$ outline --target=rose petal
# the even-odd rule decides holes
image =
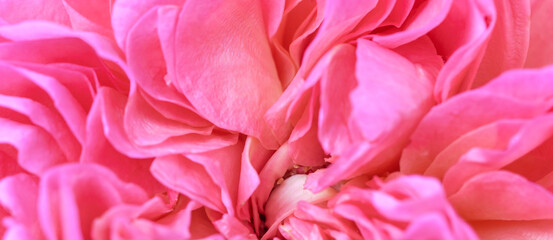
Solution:
[[[262,22],[261,10],[257,1],[244,1],[234,3],[223,1],[212,1],[208,3],[193,0],[187,1],[179,17],[176,40],[180,44],[176,51],[176,64],[179,68],[176,78],[175,87],[184,94],[202,115],[219,127],[240,132],[259,138],[264,145],[276,148],[277,143],[267,126],[263,121],[263,116],[267,110],[276,100],[282,92]],[[205,17],[203,13],[209,13],[217,18]],[[205,19],[200,22],[196,19]],[[204,36],[200,39],[196,36]]]
[[[46,237],[52,239],[82,239],[90,235],[91,228],[93,220],[101,215],[112,206],[124,203],[138,204],[147,200],[146,193],[136,185],[125,183],[118,179],[115,174],[104,168],[98,165],[81,163],[79,164],[69,164],[54,168],[43,175],[39,187],[39,200],[38,198],[39,219],[42,229]]]
[[[497,12],[497,18],[485,52],[474,81],[474,87],[479,87],[497,76],[507,70],[515,68],[521,68],[524,64],[529,46],[530,22],[530,0],[523,1],[515,0],[517,1],[495,0],[495,8]]]
[[[532,220],[551,219],[553,216],[553,196],[550,192],[535,184],[515,174],[504,171],[494,171],[480,174],[467,181],[459,191],[449,197],[450,201],[462,217],[466,219],[477,220]]]

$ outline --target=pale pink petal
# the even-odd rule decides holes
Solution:
[[[305,201],[316,204],[330,199],[336,192],[333,188],[328,188],[320,192],[315,194],[310,191],[303,188],[307,175],[299,174],[290,177],[280,184],[271,194],[265,206],[266,225],[269,229],[262,239],[267,239],[273,236],[278,228],[280,222],[293,213],[299,201]]]
[[[202,115],[217,126],[230,130],[237,131],[259,138],[265,146],[276,148],[278,143],[263,120],[263,115],[282,93],[281,87],[271,55],[270,49],[262,22],[261,9],[257,1],[241,1],[237,2],[217,1],[204,2],[204,1],[191,0],[186,2],[180,15],[177,29],[176,42],[180,43],[176,51],[176,64],[179,68],[174,85],[180,92],[184,94]],[[206,17],[205,12],[209,14],[216,17]]]
[[[478,175],[467,181],[459,191],[449,197],[452,204],[464,219],[477,220],[534,220],[551,219],[553,216],[553,194],[538,185],[527,180],[515,174],[504,171],[495,171]]]

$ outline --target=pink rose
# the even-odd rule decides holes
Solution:
[[[537,225],[544,221],[551,221],[553,194],[551,190],[552,170],[549,159],[553,149],[551,138],[553,134],[552,116],[550,112],[553,93],[553,86],[550,81],[553,76],[553,69],[550,67],[538,70],[522,70],[507,72],[480,88],[459,95],[433,108],[424,118],[411,138],[411,144],[404,150],[401,160],[401,171],[405,173],[417,173],[436,177],[442,180],[446,192],[452,204],[463,218],[469,220],[479,234],[488,238],[506,238],[520,234],[523,230],[527,236],[541,236],[549,231],[542,227],[530,227],[526,222],[535,221]],[[505,229],[516,229],[509,232]]]
[[[0,161],[0,202],[1,234],[7,239],[188,239],[327,238],[350,239],[465,239],[514,237],[524,232],[533,237],[549,234],[553,207],[551,166],[547,162],[553,130],[549,113],[553,67],[505,72],[522,67],[542,67],[553,63],[553,50],[548,41],[553,32],[547,17],[553,6],[550,1],[464,0],[393,1],[349,0],[208,0],[101,0],[93,3],[81,0],[0,0]]]

